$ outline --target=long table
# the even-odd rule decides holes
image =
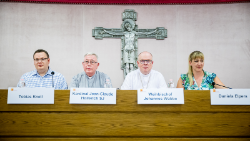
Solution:
[[[137,91],[133,90],[117,90],[117,104],[113,105],[69,104],[69,100],[70,90],[55,90],[55,104],[51,105],[17,105],[7,104],[7,98],[8,90],[2,89],[0,92],[0,141],[12,141],[26,140],[31,141],[35,140],[39,141],[48,140],[75,140],[73,141],[84,140],[90,141],[97,140],[113,141],[120,140],[127,140],[138,141],[142,140],[157,141],[163,140],[178,141],[209,140],[222,141],[229,140],[250,141],[250,106],[216,106],[210,104],[210,91],[205,91],[185,90],[184,93],[185,104],[181,105],[137,105]]]

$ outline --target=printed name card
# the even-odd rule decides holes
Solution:
[[[250,89],[212,89],[211,91],[210,89],[211,105],[250,105]]]
[[[8,95],[7,104],[54,104],[54,88],[15,88],[11,87],[13,88],[8,88]]]
[[[116,88],[71,88],[70,91],[70,104],[116,104]]]
[[[182,88],[171,88],[169,89],[138,89],[137,92],[138,104],[184,104],[184,92]]]

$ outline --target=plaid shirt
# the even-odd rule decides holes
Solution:
[[[49,68],[47,72],[44,76],[40,76],[37,70],[32,71],[24,74],[19,80],[24,79],[26,87],[31,88],[37,87],[41,87],[52,88],[52,73],[51,75],[52,70]],[[66,89],[68,88],[67,83],[63,75],[57,72],[54,72],[53,78],[54,88],[57,89]],[[19,84],[18,82],[17,86],[17,88]]]

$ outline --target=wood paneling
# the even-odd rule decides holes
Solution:
[[[13,105],[7,104],[7,90],[0,90],[0,111],[103,111],[101,112],[107,111],[139,112],[145,111],[160,112],[206,112],[250,112],[250,105],[244,106],[243,105],[239,106],[216,106],[210,104],[210,91],[190,91],[184,90],[185,105],[161,105],[163,104],[155,105],[137,105],[137,92],[134,90],[117,90],[117,105],[93,105],[69,104],[69,98],[70,90],[55,90],[55,105]]]
[[[167,141],[165,140],[170,141],[210,141],[208,140],[217,141],[249,141],[250,139],[250,138],[177,138],[161,137],[153,138],[149,137],[135,138],[126,137],[120,138],[116,138],[110,137],[112,138],[107,137],[97,138],[98,137],[92,138],[94,137],[86,138],[76,138],[78,137],[72,138],[73,137],[67,138],[40,138],[32,137],[28,138],[24,137],[10,138],[1,138],[0,136],[0,140],[3,141],[83,141],[81,140],[88,141]]]
[[[158,113],[146,112],[121,113],[117,112],[93,112],[71,113],[65,112],[59,113],[35,112],[11,112],[5,113],[0,113],[0,136],[12,136],[10,135],[18,136],[134,136],[138,137],[143,136],[208,136],[212,137],[215,136],[250,136],[250,113],[170,113],[162,112]]]
[[[250,106],[210,106],[210,91],[184,91],[185,104],[181,105],[137,105],[137,91],[127,91],[117,90],[117,105],[95,105],[73,104],[69,104],[69,90],[55,90],[55,104],[49,105],[13,105],[7,104],[7,90],[0,90],[0,140],[8,141],[33,140],[41,141],[46,140],[71,141],[85,140],[90,141],[94,140],[115,141],[119,140],[124,141],[130,140],[135,141],[147,140],[154,141],[168,140],[173,141],[205,141],[209,140],[218,141],[230,141],[234,140],[245,141],[250,141]]]

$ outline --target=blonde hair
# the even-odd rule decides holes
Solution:
[[[190,61],[188,62],[193,62],[191,61],[197,58],[199,58],[203,60],[204,60],[204,56],[202,52],[198,51],[196,51],[192,52],[189,56],[188,60]],[[193,73],[192,66],[188,63],[189,64],[188,73],[187,73],[189,80],[190,86],[193,85]]]

